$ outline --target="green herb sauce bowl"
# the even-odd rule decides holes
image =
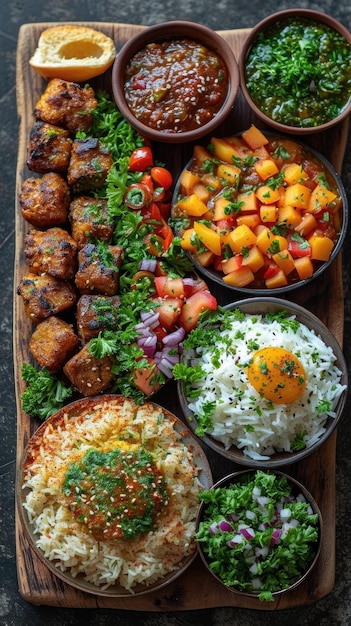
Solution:
[[[345,119],[351,111],[351,33],[344,25],[330,16],[319,11],[306,9],[287,9],[273,14],[260,21],[251,31],[243,46],[238,63],[240,74],[240,86],[245,99],[256,116],[269,127],[281,132],[299,135],[306,135],[327,130]]]

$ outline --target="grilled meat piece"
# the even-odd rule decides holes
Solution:
[[[77,324],[77,329],[78,335],[83,344],[88,343],[93,338],[98,336],[98,334],[104,330],[108,330],[112,331],[116,329],[118,324],[118,310],[120,303],[119,296],[114,296],[110,297],[97,295],[82,295],[77,304],[76,316]]]
[[[26,236],[24,242],[24,251],[28,264],[30,272],[37,274],[47,273],[55,277],[66,280],[73,279],[76,271],[77,244],[67,231],[59,227],[55,227],[44,231],[31,230]]]
[[[70,161],[67,173],[67,180],[69,185],[75,193],[79,193],[84,192],[101,187],[105,181],[113,162],[111,156],[108,151],[97,138],[90,138],[86,139],[77,139],[73,141]]]
[[[38,323],[50,316],[66,310],[75,305],[77,301],[77,295],[73,285],[69,282],[58,279],[47,274],[37,275],[29,272],[21,281],[17,289],[17,294],[22,297],[26,314],[34,323]]]
[[[96,108],[97,104],[94,91],[91,87],[87,86],[82,87],[77,83],[55,78],[50,80],[45,90],[41,96],[34,109],[34,114],[36,118],[55,125],[65,128],[71,132],[75,133],[80,130],[88,130],[91,126],[92,120],[92,116],[91,112]]]
[[[112,371],[112,360],[107,356],[98,359],[89,353],[89,344],[87,344],[66,363],[63,370],[73,386],[84,396],[93,396],[101,393],[110,387],[114,379],[114,375]]]
[[[68,360],[78,350],[80,343],[78,338],[75,333],[72,325],[55,316],[50,316],[49,318],[39,323],[32,334],[29,344],[29,350],[41,367],[45,367],[51,374],[55,374],[59,372]]]
[[[109,242],[111,241],[113,233],[113,223],[109,220],[107,212],[107,202],[105,199],[93,198],[86,196],[78,196],[71,202],[69,212],[69,219],[71,227],[71,232],[72,236],[76,241],[79,249],[83,248],[89,242],[90,238],[93,238]]]
[[[122,246],[110,245],[100,242],[96,244],[89,243],[78,252],[78,269],[75,278],[75,283],[81,294],[99,294],[111,296],[117,294],[119,286],[119,271],[122,261]]]
[[[29,169],[35,172],[44,173],[52,171],[62,173],[67,171],[70,159],[72,143],[69,131],[54,125],[46,123],[42,121],[37,121],[31,130],[29,141],[27,148],[27,165]]]
[[[70,203],[70,190],[64,178],[58,173],[51,172],[44,174],[41,178],[33,177],[27,178],[23,183],[19,197],[19,201],[23,218],[37,228],[46,228],[65,224],[68,218],[68,211]]]

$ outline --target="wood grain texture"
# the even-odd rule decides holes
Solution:
[[[18,514],[16,520],[17,567],[20,594],[32,604],[82,608],[106,607],[142,611],[179,611],[228,606],[272,611],[311,603],[328,594],[334,585],[335,565],[335,496],[336,430],[326,443],[302,463],[282,469],[304,483],[316,499],[324,518],[324,540],[317,567],[303,585],[267,604],[232,593],[221,586],[209,576],[198,557],[182,576],[159,591],[125,598],[115,598],[83,593],[66,584],[50,572],[31,547]],[[23,240],[28,228],[21,217],[18,201],[18,196],[23,180],[31,174],[26,168],[26,148],[30,129],[33,124],[33,109],[45,86],[43,79],[30,67],[28,62],[36,47],[40,33],[53,23],[24,24],[19,31],[17,54],[17,104],[20,123],[19,128],[18,160],[16,194],[16,248],[14,293],[26,267],[23,249]],[[341,258],[339,257],[324,277],[315,284],[309,292],[296,292],[291,298],[313,311],[331,330],[341,345],[343,340],[343,298]],[[25,315],[19,298],[14,296],[14,359],[16,379],[17,418],[17,461],[18,467],[27,441],[38,425],[22,412],[20,399],[24,386],[20,373],[22,362],[31,360],[28,351],[28,340],[32,327]],[[324,135],[316,135],[306,141],[329,159],[337,170],[341,171],[347,138],[348,120]],[[80,22],[84,25],[97,28],[113,38],[118,50],[131,37],[145,27],[125,24],[93,23]],[[231,116],[217,135],[239,132],[255,121],[244,100],[240,96]],[[192,148],[190,144],[174,149],[165,144],[155,147],[158,156],[172,169],[175,177],[190,155]],[[155,401],[182,417],[173,382],[155,396]],[[239,468],[208,449],[208,457],[212,468],[214,480]],[[249,29],[220,31],[221,35],[227,40],[237,58]],[[94,87],[110,89],[110,73],[91,82]],[[214,285],[213,289],[220,303],[225,304],[232,299]]]

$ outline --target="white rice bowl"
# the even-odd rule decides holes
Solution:
[[[196,554],[195,530],[196,518],[199,507],[198,492],[212,484],[211,472],[204,454],[184,424],[165,409],[151,402],[136,407],[131,399],[120,396],[107,396],[106,399],[88,399],[75,402],[59,412],[40,427],[27,446],[21,478],[22,515],[37,551],[53,571],[66,581],[88,592],[116,596],[147,592],[173,577],[192,561]],[[80,458],[90,449],[105,451],[117,446],[124,450],[141,446],[151,453],[165,480],[169,499],[157,520],[157,527],[131,540],[97,540],[88,530],[85,524],[77,521],[62,497],[62,482],[69,463]]]
[[[187,388],[183,380],[179,385],[180,399],[189,424],[194,432],[212,447],[229,458],[234,450],[235,461],[248,465],[252,462],[268,463],[278,457],[276,465],[294,461],[318,445],[339,417],[347,387],[343,356],[336,341],[318,319],[318,327],[329,340],[327,344],[312,327],[314,317],[299,306],[272,298],[273,306],[263,307],[257,306],[258,313],[248,313],[244,307],[244,319],[239,319],[234,312],[241,310],[240,304],[231,306],[225,314],[230,315],[230,322],[204,346],[190,346],[185,340],[182,362],[193,369],[200,365],[204,375]],[[306,385],[302,396],[293,402],[279,404],[266,399],[256,391],[249,381],[247,373],[247,366],[258,347],[262,348],[274,346],[285,348],[298,357],[306,372]],[[286,320],[299,320],[298,328],[294,329],[276,320],[267,320],[265,313],[277,312],[288,310]],[[297,452],[293,450],[293,441],[303,432],[304,449]],[[310,317],[309,325],[302,323],[296,311]],[[248,309],[256,310],[252,299]],[[210,420],[205,420],[204,415],[210,415]],[[256,348],[250,347],[255,342]]]

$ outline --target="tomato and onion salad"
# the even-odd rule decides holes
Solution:
[[[224,584],[237,590],[255,594],[263,601],[274,601],[273,594],[291,586],[304,574],[315,558],[320,538],[319,516],[295,483],[289,480],[285,475],[261,470],[254,472],[248,472],[225,486],[222,482],[217,486],[198,495],[202,505],[196,537],[210,569]]]
[[[173,228],[182,241],[181,245],[194,259],[199,266],[210,269],[227,284],[237,288],[267,289],[282,288],[311,277],[321,265],[329,260],[337,242],[342,228],[342,198],[336,181],[329,170],[313,151],[289,138],[265,134],[253,125],[240,136],[213,138],[207,147],[195,146],[192,159],[181,175],[173,199],[171,222]]]
[[[300,17],[278,20],[255,37],[247,55],[245,63],[245,75],[246,87],[253,101],[262,112],[274,121],[293,127],[314,127],[327,123],[337,117],[349,103],[351,96],[351,46],[342,35],[326,24]]]
[[[127,105],[138,120],[146,126],[167,133],[180,133],[195,129],[209,122],[217,113],[226,99],[228,88],[228,72],[225,64],[218,54],[198,42],[186,38],[182,39],[175,38],[162,42],[149,44],[135,54],[126,67],[124,81],[124,89]]]

